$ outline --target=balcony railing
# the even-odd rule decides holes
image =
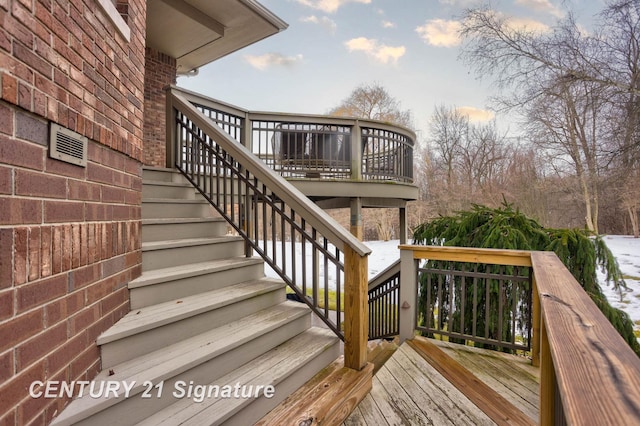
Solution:
[[[531,335],[530,350],[533,366],[540,366],[540,425],[569,424],[637,424],[640,418],[640,360],[596,306],[580,285],[553,252],[528,252],[522,251],[402,245],[400,274],[400,336],[402,340],[412,338],[420,330],[454,339],[470,340],[502,347],[526,350],[529,344],[514,341],[513,337],[506,337],[519,331],[514,322],[516,317],[527,318],[519,328],[521,338]],[[474,321],[481,323],[481,314],[487,302],[478,298],[483,290],[485,295],[495,294],[504,300],[501,314],[499,304],[484,310],[507,320],[506,328],[486,340],[455,325],[459,317],[475,310]],[[485,270],[480,278],[469,271],[469,265]],[[429,324],[430,316],[441,324],[437,327],[425,327],[420,319]],[[436,303],[423,303],[434,290]],[[448,267],[432,268],[441,262],[447,262]],[[509,275],[495,274],[495,270],[509,271]],[[433,275],[428,286],[426,275]],[[437,320],[440,315],[447,320]]]
[[[188,91],[172,89],[191,102],[200,111],[233,138],[261,159],[276,172],[286,178],[325,179],[385,181],[413,183],[413,150],[416,138],[413,132],[404,128],[373,120],[315,115],[252,112]]]

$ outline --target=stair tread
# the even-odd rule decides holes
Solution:
[[[237,268],[264,262],[261,258],[255,257],[239,257],[213,260],[165,268],[155,269],[142,272],[141,276],[129,282],[129,289],[137,288],[164,282],[222,271]]]
[[[282,288],[285,284],[280,280],[267,278],[247,281],[219,289],[145,307],[130,312],[98,337],[97,344],[101,345],[169,324],[206,312]]]
[[[187,181],[181,182],[169,181],[159,180],[147,179],[143,179],[143,185],[152,185],[167,186],[178,187],[193,188],[195,193],[195,189],[192,184]]]
[[[149,225],[176,224],[201,223],[222,222],[226,222],[224,218],[218,217],[200,217],[184,218],[178,217],[176,218],[168,218],[142,219],[142,225]]]
[[[225,235],[226,236],[213,237],[209,237],[187,238],[170,240],[152,241],[142,243],[142,252],[146,251],[159,250],[169,248],[193,246],[212,244],[227,242],[232,242],[243,241],[243,238],[239,236],[235,236]]]
[[[145,391],[144,382],[158,383],[173,377],[271,331],[283,325],[310,313],[309,308],[298,303],[286,301],[282,303],[247,316],[209,331],[114,366],[108,371],[101,371],[93,381],[118,381],[132,384],[131,397]],[[88,417],[121,401],[125,391],[120,390],[116,398],[111,393],[106,397],[92,398],[87,395],[76,399],[56,418],[54,424],[62,423],[71,424]]]
[[[216,385],[220,387],[227,386],[234,388],[236,384],[259,385],[271,385],[275,387],[286,377],[323,351],[337,343],[338,339],[330,330],[317,327],[313,327],[262,355],[248,363],[209,384],[200,385]],[[254,398],[213,398],[206,398],[201,402],[195,403],[189,398],[183,398],[141,422],[139,425],[159,425],[164,424],[171,425],[187,423],[191,425],[210,424],[224,421],[244,406],[252,402]]]

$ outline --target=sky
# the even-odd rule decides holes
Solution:
[[[357,87],[363,84],[379,84],[399,102],[401,110],[411,110],[419,140],[425,138],[431,116],[435,107],[441,105],[462,109],[473,121],[480,122],[495,118],[488,98],[497,92],[488,78],[481,79],[459,59],[461,49],[458,34],[462,14],[465,9],[485,5],[484,0],[260,0],[260,3],[288,24],[286,30],[218,60],[201,68],[196,77],[178,77],[178,86],[253,111],[325,114],[338,105]],[[603,0],[491,0],[490,7],[512,18],[514,24],[545,30],[565,15],[567,7],[571,8],[579,20],[588,20],[603,7]],[[496,116],[498,124],[508,122],[509,133],[517,133],[517,126],[512,117]]]

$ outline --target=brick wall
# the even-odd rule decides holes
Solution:
[[[144,163],[148,165],[165,167],[166,163],[165,128],[166,119],[165,88],[169,85],[176,83],[177,64],[175,59],[151,48],[147,48],[145,62],[146,73],[145,78],[145,113],[144,136],[145,142]]]
[[[0,0],[0,180],[0,425],[45,424],[69,402],[63,399],[29,398],[28,387],[35,380],[76,380],[92,378],[100,367],[99,351],[95,338],[129,310],[127,283],[141,273],[140,228],[144,82],[145,1],[133,0],[127,2],[127,21],[132,34],[130,42],[124,39],[94,0]],[[89,138],[89,159],[86,169],[48,158],[48,128],[52,121]]]

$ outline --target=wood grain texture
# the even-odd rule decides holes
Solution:
[[[531,256],[540,298],[543,329],[542,334],[546,336],[565,416],[569,424],[627,425],[640,423],[640,360],[595,305],[553,252],[534,252]],[[545,366],[545,350],[543,346],[541,363]]]
[[[327,375],[325,370],[311,382],[313,386],[306,385],[291,396],[262,419],[256,425],[260,426],[281,425],[334,425],[339,424],[345,420],[358,404],[371,391],[373,364],[367,364],[362,370],[358,371],[344,367],[332,371]]]
[[[519,266],[531,266],[531,252],[526,251],[495,249],[431,246],[399,245],[401,250],[412,250],[414,254],[414,259],[422,259],[456,261],[464,262]]]
[[[362,369],[367,363],[368,325],[368,256],[361,256],[349,247],[345,246],[344,274],[345,278],[344,306],[345,310],[344,329],[344,349],[345,367],[352,368],[356,370]]]
[[[406,342],[428,361],[433,367],[494,421],[497,425],[534,425],[534,422],[493,389],[481,381],[464,367],[449,357],[436,346],[425,338],[417,337]]]

